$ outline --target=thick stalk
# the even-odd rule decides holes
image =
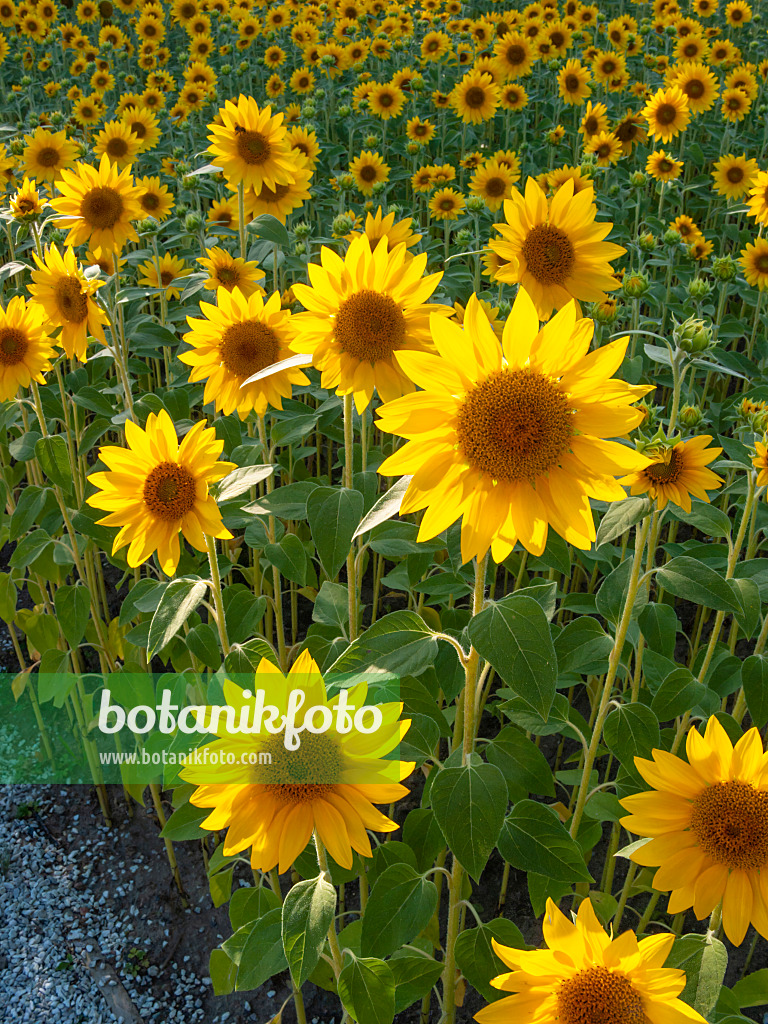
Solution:
[[[206,535],[207,550],[211,574],[211,587],[213,594],[217,626],[223,653],[225,657],[231,652],[226,627],[222,590],[217,558],[215,539]]]
[[[353,485],[353,464],[354,450],[353,427],[353,394],[344,395],[343,405],[345,457],[344,476],[344,486],[351,489]],[[356,564],[354,547],[351,547],[347,557],[346,563],[348,594],[349,639],[352,643],[357,637],[357,613],[358,609]]]
[[[342,956],[336,931],[335,916],[328,929],[328,940],[332,956],[334,968],[334,973],[337,979],[342,969],[343,963]],[[316,831],[314,837],[319,867],[330,883],[330,873],[325,848]]]
[[[291,975],[291,984],[295,1010],[298,1024],[307,1024],[306,1012],[301,989],[295,982]],[[281,904],[284,902],[277,869],[273,868],[269,873],[269,879],[272,890],[279,899]]]

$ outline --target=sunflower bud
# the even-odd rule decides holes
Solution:
[[[372,194],[375,195],[381,195],[385,190],[387,186],[385,182],[381,181],[374,183],[371,188]]]
[[[19,139],[13,139],[10,143],[9,147],[12,155],[19,156],[23,153],[25,146],[23,140]]]
[[[699,353],[704,351],[712,345],[712,328],[702,320],[690,317],[683,322],[675,325],[673,332],[673,338],[677,348],[688,353]]]
[[[724,256],[713,259],[712,270],[716,279],[722,282],[727,282],[731,281],[736,277],[737,271],[736,265],[733,259],[729,256]]]
[[[306,239],[311,235],[312,231],[311,225],[303,221],[301,221],[294,226],[293,230],[297,239]]]
[[[663,241],[665,245],[672,246],[678,245],[681,241],[681,235],[675,230],[670,228],[663,234]]]
[[[143,235],[156,235],[159,230],[159,223],[153,218],[149,217],[138,221],[135,225],[138,234]]]
[[[338,107],[337,111],[338,117],[348,117],[351,113],[351,107],[345,104]]]
[[[636,188],[641,188],[646,184],[647,176],[641,171],[634,171],[630,177],[630,184]]]
[[[466,207],[469,212],[474,213],[480,213],[485,207],[485,202],[480,196],[474,195],[469,195],[466,200]]]
[[[703,420],[704,416],[702,410],[697,406],[686,405],[680,410],[678,418],[680,425],[690,430],[699,426]]]
[[[300,241],[297,241],[294,246],[294,253],[299,256],[305,254],[307,250],[307,247],[305,243]]]
[[[231,74],[233,69],[231,65],[227,63],[221,66],[221,73],[225,75]]]
[[[651,232],[647,232],[639,236],[638,243],[641,249],[646,252],[654,251],[657,241],[656,237]]]
[[[464,228],[458,231],[454,237],[455,242],[459,246],[465,246],[471,244],[474,238],[474,233],[469,229]]]
[[[354,225],[353,219],[348,214],[340,214],[332,221],[332,232],[335,237],[340,237],[350,232]]]
[[[622,291],[625,297],[634,299],[639,298],[649,290],[650,286],[650,281],[647,275],[641,272],[636,272],[624,278],[622,285]]]
[[[370,149],[376,147],[379,142],[379,136],[371,134],[365,138],[364,143],[365,146]]]
[[[703,278],[696,276],[687,284],[687,291],[690,297],[695,301],[701,301],[707,297],[711,291],[711,285]]]

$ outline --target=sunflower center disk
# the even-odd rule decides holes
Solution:
[[[684,467],[684,460],[682,454],[672,449],[668,454],[669,460],[649,466],[644,472],[653,482],[668,484],[674,484],[680,475]]]
[[[581,971],[561,983],[557,994],[558,1018],[563,1024],[645,1024],[646,1020],[642,999],[625,976],[614,973],[604,966],[596,966]]]
[[[744,177],[744,171],[739,167],[730,167],[726,173],[726,177],[729,182],[733,184],[737,184],[742,182]]]
[[[244,379],[278,361],[279,351],[279,342],[274,332],[266,325],[254,319],[229,326],[222,336],[221,359],[227,369],[236,376]]]
[[[522,253],[530,273],[540,282],[546,285],[561,284],[569,277],[575,262],[575,253],[571,242],[566,233],[560,229],[551,225],[540,224],[534,227],[528,234],[522,246]]]
[[[217,274],[219,281],[228,284],[236,283],[239,279],[239,275],[236,269],[232,267],[220,267]]]
[[[55,167],[59,161],[59,153],[54,147],[44,147],[37,155],[37,163],[43,167]]]
[[[482,107],[486,99],[486,93],[481,87],[472,87],[467,92],[465,96],[465,102],[467,106],[474,109]]]
[[[8,366],[15,365],[22,362],[28,346],[27,338],[22,331],[16,328],[7,327],[0,330],[0,364]]]
[[[107,144],[106,151],[110,157],[121,158],[125,156],[128,150],[128,146],[124,139],[120,138],[111,138]]]
[[[675,122],[677,115],[677,109],[674,105],[667,103],[663,103],[658,108],[656,112],[656,119],[659,124],[664,125],[669,125]]]
[[[270,155],[271,149],[268,139],[259,132],[245,131],[236,134],[238,155],[245,163],[251,165],[258,165],[266,161]]]
[[[196,480],[187,468],[176,463],[164,462],[156,466],[146,478],[143,495],[146,506],[157,518],[170,522],[178,521],[194,507],[196,492]]]
[[[691,819],[691,830],[696,836],[703,851],[717,863],[733,869],[766,869],[768,865],[768,792],[761,792],[751,785],[735,781],[726,781],[706,788],[695,801]]]
[[[285,748],[283,733],[271,736],[258,748],[272,759],[254,769],[256,781],[269,786],[272,792],[289,802],[300,802],[311,799],[341,783],[345,764],[339,741],[333,732],[312,733],[305,730],[299,736],[300,744],[297,749],[289,750]],[[321,724],[316,714],[312,725],[317,726]]]
[[[403,345],[406,334],[406,322],[402,311],[391,296],[373,290],[365,289],[352,295],[341,304],[335,320],[334,331],[335,339],[344,352],[356,359],[373,363],[390,358],[393,352]]]
[[[82,291],[79,281],[69,276],[60,278],[55,287],[55,296],[58,309],[63,318],[72,323],[81,323],[87,319],[87,297]]]
[[[689,82],[684,90],[688,96],[694,99],[699,99],[704,93],[705,89],[704,84],[700,81],[694,80]]]
[[[467,394],[458,414],[457,432],[460,451],[472,467],[500,481],[534,480],[552,468],[569,449],[573,432],[571,410],[566,397],[550,378],[527,369],[503,370],[493,373]]]
[[[565,86],[567,91],[571,92],[578,91],[580,84],[580,82],[578,77],[574,75],[568,75],[565,80]]]
[[[111,229],[121,218],[124,207],[122,198],[116,190],[110,187],[97,187],[89,191],[83,198],[81,208],[81,215],[91,226],[100,229]]]
[[[485,185],[486,194],[490,197],[494,198],[499,197],[504,195],[506,190],[506,182],[501,178],[495,177],[493,178],[489,178]]]

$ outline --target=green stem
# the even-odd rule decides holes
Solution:
[[[213,537],[206,535],[207,550],[211,574],[211,587],[213,595],[216,615],[216,621],[223,652],[225,657],[231,652],[226,628],[221,581],[219,572],[215,540]]]

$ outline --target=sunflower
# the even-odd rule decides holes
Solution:
[[[23,137],[26,144],[22,156],[22,174],[40,181],[56,181],[61,175],[61,171],[76,164],[79,149],[76,143],[67,140],[65,131],[53,132],[39,126],[33,134]]]
[[[498,39],[494,45],[494,54],[502,63],[507,71],[508,78],[516,79],[530,74],[534,59],[533,47],[525,36],[511,32]]]
[[[641,145],[647,143],[647,134],[643,125],[643,116],[628,109],[626,115],[614,126],[613,133],[621,145],[623,154],[630,155],[636,145]]]
[[[409,140],[416,143],[420,146],[427,145],[434,138],[436,130],[434,125],[429,120],[423,121],[417,116],[407,120],[406,129],[406,134]]]
[[[128,545],[127,562],[134,569],[156,552],[163,572],[169,576],[174,574],[180,558],[179,531],[199,552],[207,549],[206,537],[231,539],[232,535],[223,525],[221,514],[208,488],[236,467],[231,463],[218,461],[225,442],[216,439],[216,431],[201,420],[190,429],[179,444],[175,427],[168,413],[163,409],[159,414],[150,413],[144,431],[130,419],[124,424],[128,448],[102,447],[99,454],[108,471],[91,474],[89,480],[99,490],[87,500],[87,505],[111,513],[98,521],[99,525],[121,527],[113,542],[112,554]]]
[[[557,78],[560,96],[566,104],[581,105],[591,94],[591,89],[589,84],[590,76],[588,69],[584,68],[578,59],[569,59],[558,73]]]
[[[590,137],[585,144],[585,152],[592,154],[596,157],[597,167],[608,167],[616,164],[623,154],[623,146],[612,132],[603,131]]]
[[[542,926],[547,949],[526,951],[504,946],[492,939],[493,950],[510,971],[491,980],[494,987],[514,994],[491,1004],[474,1016],[480,1024],[530,1024],[555,1020],[563,1024],[581,1024],[585,1022],[643,1022],[647,1024],[705,1024],[705,1019],[679,998],[687,982],[684,970],[662,967],[670,953],[675,939],[675,934],[659,933],[638,941],[634,932],[626,931],[616,938],[606,934],[596,915],[589,897],[582,900],[573,923],[561,913],[549,897]]]
[[[145,215],[161,222],[167,219],[174,204],[174,200],[169,190],[160,180],[159,176],[147,176],[136,179],[135,184],[140,189],[139,204]]]
[[[570,543],[585,550],[595,541],[595,529],[589,499],[613,500],[625,497],[614,476],[646,465],[648,460],[628,447],[602,438],[623,435],[641,422],[644,414],[630,406],[652,387],[627,385],[609,377],[623,361],[629,338],[623,338],[589,354],[594,322],[576,319],[576,304],[571,302],[540,330],[537,309],[525,289],[521,287],[499,343],[473,294],[466,307],[463,330],[449,321],[433,322],[432,337],[439,354],[402,352],[397,358],[402,370],[425,391],[386,404],[379,409],[379,428],[410,440],[378,468],[385,475],[413,474],[401,508],[403,515],[424,508],[418,539],[432,539],[463,515],[461,538],[463,561],[483,556],[490,548],[497,563],[507,557],[518,539],[534,555],[544,551],[549,524]]]
[[[46,201],[38,192],[36,180],[25,177],[17,192],[10,198],[10,210],[15,219],[22,222],[35,221],[41,217]]]
[[[321,386],[327,389],[335,388],[339,395],[352,394],[359,412],[368,407],[375,388],[385,402],[413,390],[413,386],[395,361],[395,354],[402,350],[422,350],[429,345],[429,318],[431,314],[450,316],[450,307],[425,303],[437,286],[442,275],[438,273],[422,277],[428,257],[423,254],[410,258],[403,241],[390,250],[378,244],[373,251],[366,235],[352,241],[343,261],[327,247],[321,249],[321,265],[309,264],[309,274],[312,285],[293,284],[295,296],[308,310],[293,316],[295,338],[291,347],[295,352],[311,354],[313,365],[322,371]]]
[[[671,154],[663,150],[656,150],[649,155],[646,164],[646,172],[651,175],[654,179],[664,182],[675,180],[682,174],[683,162],[674,158]]]
[[[259,269],[257,261],[249,261],[233,256],[221,247],[206,248],[206,257],[201,257],[196,260],[210,275],[204,283],[204,287],[215,292],[221,287],[231,292],[237,287],[245,298],[258,291],[262,296],[264,292],[262,287],[265,277],[264,273]]]
[[[378,704],[383,723],[373,734],[329,730],[304,734],[296,751],[287,751],[283,734],[229,732],[225,715],[217,717],[217,738],[209,747],[248,767],[218,769],[212,783],[212,770],[189,757],[180,775],[197,787],[190,798],[191,805],[213,809],[202,826],[215,832],[228,827],[223,849],[226,855],[233,855],[251,847],[251,867],[263,871],[285,872],[308,844],[314,833],[338,865],[352,867],[354,851],[369,858],[372,853],[366,829],[392,833],[398,826],[374,807],[373,802],[390,804],[409,793],[398,781],[409,776],[414,763],[386,760],[382,756],[396,747],[411,723],[400,720],[402,703]],[[285,677],[265,658],[259,663],[252,689],[266,689],[270,702],[286,716],[291,692],[304,692],[308,706],[328,708],[327,716],[332,717],[331,704],[321,672],[308,652],[304,650]],[[223,685],[226,704],[235,708],[239,719],[255,713],[255,698],[226,679]],[[359,709],[366,703],[367,685],[364,681],[349,689],[349,704]],[[252,757],[253,753],[269,753],[269,766],[251,766],[263,759]]]
[[[704,235],[691,217],[682,213],[670,223],[669,228],[679,234],[684,244],[692,244]]]
[[[752,465],[759,471],[756,480],[756,486],[761,487],[768,484],[768,438],[765,436],[763,442],[755,442],[754,446],[756,454],[752,461]]]
[[[592,62],[592,74],[596,82],[605,86],[609,85],[616,79],[625,74],[626,70],[626,59],[623,54],[611,51],[598,51]]]
[[[206,217],[207,222],[215,234],[226,236],[229,231],[237,231],[239,227],[238,203],[229,199],[224,200],[213,200]]]
[[[290,184],[277,184],[274,188],[264,185],[259,191],[247,190],[244,196],[246,216],[251,217],[266,214],[274,216],[284,224],[289,214],[301,206],[310,196],[309,185],[313,172],[297,149],[295,156],[294,181]]]
[[[607,131],[609,124],[607,113],[607,107],[602,103],[597,103],[593,105],[591,101],[587,101],[585,111],[580,123],[579,133],[583,134],[586,139],[602,131]]]
[[[367,213],[365,224],[362,232],[355,230],[344,236],[350,243],[362,234],[367,237],[371,250],[374,251],[380,243],[384,243],[387,249],[391,251],[398,245],[402,243],[409,249],[416,245],[423,236],[412,232],[413,218],[406,218],[396,222],[396,215],[394,210],[383,217],[382,207],[378,207],[376,214]]]
[[[707,18],[713,16],[717,11],[719,0],[693,0],[692,7],[695,14],[699,17]]]
[[[750,183],[748,205],[749,215],[755,219],[759,224],[768,224],[768,172],[756,171],[754,178]]]
[[[590,176],[583,171],[581,167],[574,167],[565,165],[550,172],[547,177],[547,186],[553,193],[558,191],[565,183],[569,181],[573,183],[573,194],[575,195],[588,189],[594,189],[594,183]]]
[[[724,89],[738,88],[745,92],[751,100],[755,100],[758,96],[759,88],[756,77],[748,67],[744,66],[734,70],[727,75],[723,82]]]
[[[85,258],[86,265],[91,266],[97,266],[106,277],[110,277],[114,274],[116,269],[115,255],[112,251],[102,250],[100,247],[88,248]],[[121,269],[125,263],[125,259],[119,259],[119,268]]]
[[[106,123],[103,130],[99,132],[94,141],[94,152],[97,157],[106,156],[112,164],[121,168],[130,165],[135,159],[140,149],[140,143],[138,139],[124,121],[113,120]]]
[[[288,134],[288,138],[291,148],[301,154],[306,160],[308,168],[314,169],[321,150],[316,134],[313,130],[297,125],[289,129]]]
[[[524,108],[528,102],[528,95],[522,84],[515,82],[510,82],[501,87],[499,99],[500,105],[504,110],[519,110]]]
[[[44,373],[52,369],[51,361],[54,357],[53,341],[48,335],[45,325],[45,311],[38,303],[30,302],[20,296],[11,297],[6,308],[0,307],[0,401],[14,400],[19,388],[28,388],[32,381],[41,384],[45,383]]]
[[[725,89],[722,94],[722,100],[721,111],[724,120],[734,123],[742,121],[750,111],[752,102],[746,93],[742,90],[737,88]]]
[[[55,224],[60,227],[70,229],[64,244],[76,246],[85,242],[111,250],[120,249],[127,240],[138,240],[131,221],[141,218],[140,193],[128,170],[119,170],[110,164],[109,158],[104,154],[98,168],[78,163],[76,170],[63,169],[58,187],[61,194],[50,201],[51,207],[63,216]]]
[[[48,321],[47,326],[49,330],[62,329],[56,343],[64,349],[68,358],[85,361],[89,335],[105,345],[104,325],[108,322],[105,313],[95,301],[93,297],[103,282],[87,279],[79,265],[72,248],[68,247],[62,255],[54,245],[45,249],[43,260],[33,252],[38,269],[31,272],[33,284],[29,285],[28,289],[33,298],[43,309]]]
[[[648,494],[651,499],[656,501],[658,509],[664,509],[670,500],[687,512],[691,512],[691,495],[705,501],[709,501],[707,491],[719,488],[722,484],[722,479],[705,467],[722,453],[722,448],[706,448],[713,439],[708,435],[702,435],[670,446],[646,449],[646,453],[652,460],[646,467],[623,478],[620,482],[630,488],[631,495]]]
[[[311,70],[305,67],[300,67],[292,73],[289,83],[290,89],[295,93],[302,95],[313,92],[315,87],[315,75]]]
[[[355,180],[356,186],[363,195],[372,195],[374,183],[385,182],[389,180],[390,168],[383,160],[379,154],[369,151],[362,151],[351,163],[349,169]]]
[[[210,123],[208,127],[211,133],[208,137],[212,144],[208,151],[233,186],[243,184],[245,188],[261,189],[265,185],[273,189],[277,184],[293,184],[295,161],[288,140],[282,114],[272,115],[270,107],[260,109],[253,98],[241,94],[236,104],[228,100],[218,113],[223,124]]]
[[[292,355],[288,345],[293,335],[290,311],[281,309],[280,292],[274,292],[266,302],[257,291],[245,298],[242,291],[219,288],[216,293],[216,306],[202,301],[199,308],[206,319],[186,318],[191,331],[183,337],[193,350],[180,354],[179,359],[192,367],[190,382],[205,380],[204,404],[215,401],[216,410],[228,415],[236,411],[243,421],[252,409],[261,417],[269,406],[282,409],[282,399],[290,397],[293,385],[308,384],[308,379],[301,371],[294,368],[282,370],[258,381],[242,386],[250,376]]]
[[[494,115],[499,103],[499,89],[489,74],[478,71],[472,71],[464,76],[451,92],[451,104],[464,123],[479,124],[490,119]]]
[[[752,10],[749,4],[744,0],[733,0],[725,7],[725,16],[726,20],[730,26],[737,28],[741,27],[752,19]]]
[[[572,299],[597,302],[606,298],[605,293],[618,287],[609,262],[626,252],[623,248],[603,240],[613,227],[611,222],[595,222],[594,192],[591,188],[574,195],[574,184],[567,180],[549,201],[533,178],[528,178],[524,196],[515,188],[511,199],[504,202],[506,223],[493,226],[503,237],[489,241],[490,247],[508,263],[498,276],[505,283],[520,283],[531,295],[542,320],[547,320],[554,308],[560,308]]]
[[[653,790],[624,798],[620,803],[631,814],[620,821],[631,832],[653,838],[630,856],[632,860],[644,866],[658,866],[653,881],[654,888],[670,892],[669,912],[675,914],[692,906],[698,919],[708,916],[722,902],[722,921],[726,936],[739,946],[751,921],[759,933],[768,939],[768,762],[758,730],[752,727],[734,746],[716,716],[709,718],[703,738],[695,727],[689,730],[686,745],[687,762],[663,750],[652,750],[653,761],[635,757],[636,768]]]
[[[406,95],[401,89],[387,83],[374,86],[368,94],[369,109],[376,116],[385,121],[400,115],[406,102]]]
[[[483,199],[488,209],[494,212],[500,209],[505,199],[511,198],[515,181],[519,180],[519,173],[515,174],[505,165],[490,159],[477,170],[470,181],[469,190]]]
[[[438,221],[447,221],[456,220],[463,213],[466,204],[463,196],[457,190],[447,187],[435,191],[429,203],[429,210],[432,219]]]
[[[680,132],[685,130],[690,120],[690,110],[687,98],[677,86],[671,86],[665,89],[659,89],[656,93],[648,102],[642,112],[648,124],[648,133],[651,137],[658,138],[665,143],[676,137]]]
[[[138,148],[137,153],[144,153],[154,148],[160,140],[160,131],[158,118],[151,110],[139,107],[126,110],[122,115],[122,121],[136,137],[138,141]]]
[[[669,84],[677,86],[687,98],[689,107],[693,114],[698,114],[709,110],[714,104],[719,92],[717,80],[706,64],[693,62],[680,65],[671,77]]]
[[[153,288],[165,288],[165,299],[178,299],[181,293],[174,283],[188,276],[192,273],[181,258],[165,252],[158,262],[148,260],[138,265],[137,270],[141,276],[138,277],[138,284]]]
[[[745,249],[741,250],[740,262],[747,282],[752,286],[757,286],[761,292],[768,289],[768,239],[757,237],[753,243],[748,243]]]

